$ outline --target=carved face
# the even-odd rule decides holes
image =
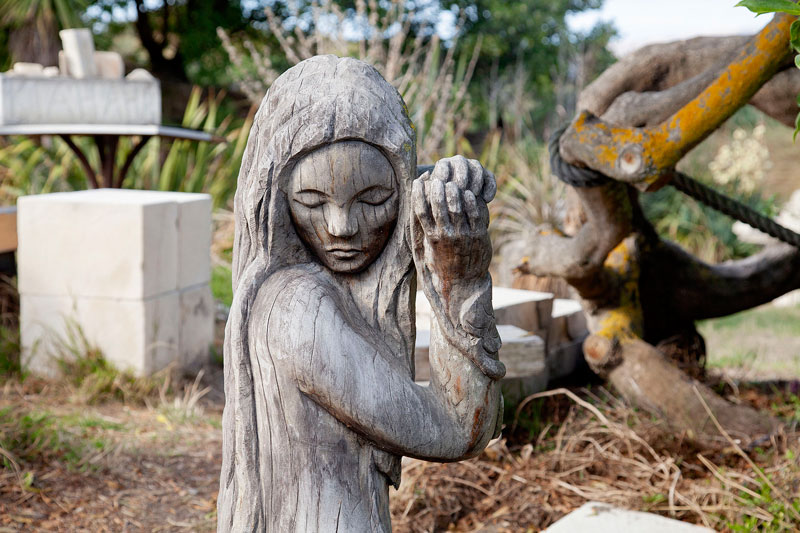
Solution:
[[[387,159],[377,148],[359,141],[343,141],[320,148],[302,158],[295,166],[290,177],[288,194],[291,216],[300,237],[313,251],[325,266],[338,273],[356,273],[366,268],[379,256],[392,233],[398,215],[399,197],[393,168]]]

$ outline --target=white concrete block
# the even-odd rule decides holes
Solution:
[[[211,220],[212,208],[211,196],[207,194],[174,193],[171,197],[178,204],[178,288],[182,289],[200,284],[208,284],[211,278],[210,252],[212,233],[212,224]]]
[[[176,290],[148,300],[85,297],[21,295],[21,311],[20,316],[23,365],[33,373],[49,376],[58,376],[59,368],[54,357],[64,353],[63,346],[70,344],[68,331],[78,326],[91,346],[99,348],[107,360],[120,369],[130,370],[138,375],[148,375],[161,369],[178,359],[179,343],[179,295]]]
[[[102,189],[97,190],[20,197],[18,201],[18,252],[19,290],[21,294],[41,295],[144,299],[178,289],[178,206],[170,194],[162,195],[154,192]]]
[[[71,76],[75,78],[91,78],[96,76],[96,69],[94,59],[95,48],[91,31],[85,28],[78,28],[74,29],[66,29],[59,32],[66,61],[68,70]]]
[[[210,347],[214,340],[214,326],[215,304],[210,288],[207,284],[193,288],[181,290],[179,294],[180,310],[180,331],[179,340],[180,362],[181,367],[189,371],[197,370],[209,361],[210,355]]]
[[[545,529],[545,533],[691,533],[714,533],[711,529],[671,519],[655,514],[620,509],[604,503],[590,501]]]
[[[64,76],[50,77],[39,76],[35,77],[4,74],[0,74],[0,125],[35,124],[161,124],[161,94],[159,81],[155,79],[76,79]]]

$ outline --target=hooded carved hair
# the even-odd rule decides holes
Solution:
[[[363,296],[372,304],[361,310],[368,325],[382,331],[388,344],[408,363],[410,377],[413,371],[414,326],[412,297],[415,286],[415,273],[409,239],[411,215],[410,194],[412,181],[416,176],[415,134],[402,99],[396,90],[372,67],[358,60],[327,55],[310,58],[289,69],[275,81],[264,98],[255,117],[239,174],[234,206],[236,228],[233,255],[233,279],[234,299],[225,337],[225,406],[220,502],[224,491],[259,491],[259,487],[240,487],[236,485],[249,477],[243,473],[258,471],[258,455],[246,435],[257,427],[252,362],[248,346],[249,313],[259,288],[278,269],[316,260],[300,239],[292,223],[285,189],[294,164],[305,155],[325,145],[346,140],[362,141],[378,148],[393,166],[399,191],[399,208],[396,226],[380,257],[364,271],[357,274],[332,274],[345,284],[347,276],[356,277],[375,291]],[[221,514],[231,513],[234,509],[220,509]],[[239,508],[244,514],[254,511]]]

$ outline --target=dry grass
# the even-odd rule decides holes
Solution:
[[[739,524],[746,528],[761,527],[763,531],[792,531],[800,527],[797,512],[798,470],[797,455],[800,451],[800,433],[790,433],[786,440],[755,456],[758,465],[736,448],[698,450],[630,408],[603,389],[595,392],[581,390],[580,396],[563,389],[537,395],[538,409],[553,409],[556,417],[541,423],[539,433],[530,443],[511,445],[508,440],[494,441],[480,457],[460,463],[440,465],[413,460],[406,465],[403,483],[392,501],[395,531],[414,532],[445,530],[451,523],[454,531],[537,531],[589,500],[601,501],[629,509],[649,511],[723,530]],[[543,396],[564,395],[558,402],[541,403]],[[506,430],[512,440],[519,436],[520,425],[513,427]],[[518,412],[523,417],[530,403]]]

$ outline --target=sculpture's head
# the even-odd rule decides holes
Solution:
[[[400,94],[372,67],[355,59],[319,55],[290,68],[274,82],[257,112],[243,160],[235,201],[237,232],[234,253],[234,288],[247,268],[268,271],[299,263],[318,262],[337,275],[369,277],[375,285],[377,298],[387,298],[386,305],[396,305],[392,292],[408,283],[414,271],[409,243],[411,183],[416,176],[415,134]]]
[[[398,185],[392,165],[380,149],[362,141],[343,141],[324,146],[306,155],[296,163],[292,171],[287,191],[292,219],[299,236],[325,266],[338,273],[357,273],[373,263],[383,250],[394,229],[398,216],[399,202]]]

